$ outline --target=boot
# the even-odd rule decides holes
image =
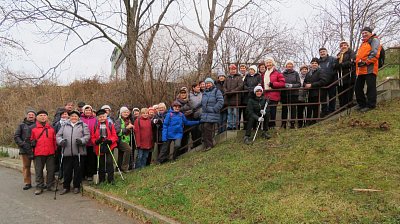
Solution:
[[[245,136],[244,139],[244,144],[248,144],[247,145],[251,144],[249,137],[250,136]]]
[[[295,129],[295,122],[290,122],[290,129]]]
[[[43,189],[39,188],[37,189],[36,189],[34,193],[35,195],[39,195],[43,193]]]
[[[266,139],[270,139],[271,137],[272,136],[267,133],[269,132],[263,131],[261,136]]]
[[[80,189],[78,188],[74,188],[73,193],[76,194],[80,193]]]
[[[62,195],[66,194],[70,192],[70,189],[66,189],[64,188],[60,193],[60,195]]]
[[[281,127],[282,128],[286,129],[286,122],[282,122]]]
[[[33,187],[32,186],[31,184],[26,184],[23,188],[23,190],[28,190]]]

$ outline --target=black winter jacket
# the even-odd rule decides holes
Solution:
[[[321,73],[325,74],[328,79],[326,84],[328,85],[337,80],[337,76],[335,71],[334,68],[335,60],[337,60],[333,57],[328,55],[326,58],[320,58],[319,60],[320,64],[319,64],[321,71]]]
[[[254,89],[256,86],[261,84],[261,76],[257,73],[252,76],[249,74],[247,74],[244,80],[244,90],[246,90],[249,92],[243,94],[242,104],[247,105],[247,103],[249,99],[249,96],[252,92],[253,94]]]
[[[325,86],[329,83],[328,79],[329,80],[328,76],[326,74],[322,73],[321,69],[317,69],[313,71],[312,69],[309,76],[307,76],[304,82],[307,84],[311,84],[311,87],[314,88],[320,88]],[[315,97],[319,96],[319,90],[317,89],[313,89],[309,90],[309,96],[311,97]],[[325,90],[320,90],[323,91]]]
[[[19,149],[19,154],[23,155],[24,154],[32,154],[31,144],[30,140],[31,134],[31,126],[35,124],[35,121],[31,122],[29,121],[25,118],[24,120],[17,128],[14,135],[14,140],[17,145],[18,145]]]
[[[348,51],[344,53],[342,63],[339,63],[339,61],[337,58],[335,61],[334,67],[339,78],[344,77],[342,81],[338,83],[339,86],[353,84],[355,83],[356,76],[355,71],[355,61],[356,55],[354,51],[352,49],[348,49]],[[340,54],[339,52],[338,57]],[[350,75],[347,74],[351,73],[350,74]]]
[[[283,73],[283,74],[285,78],[285,86],[286,84],[290,84],[293,86],[288,88],[300,88],[301,86],[300,78],[298,72],[293,70],[285,70]],[[299,95],[299,91],[297,90],[285,90],[287,91],[282,91],[281,97],[284,97],[290,95],[297,96]]]
[[[261,97],[257,97],[254,93],[251,93],[248,101],[246,110],[247,110],[248,117],[249,121],[251,118],[257,120],[261,115],[260,111],[264,109],[265,104],[267,101],[265,98],[264,93]],[[266,118],[270,117],[269,116],[269,107],[267,106],[266,111]]]

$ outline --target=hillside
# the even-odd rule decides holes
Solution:
[[[350,117],[337,121],[327,122],[299,130],[278,131],[273,134],[273,138],[267,141],[259,139],[251,146],[243,145],[240,139],[228,141],[207,152],[196,152],[187,154],[176,162],[158,166],[153,165],[140,171],[127,174],[127,182],[122,182],[119,178],[115,185],[99,185],[103,190],[171,217],[183,223],[298,223],[302,222],[353,223],[400,223],[400,121],[397,117],[400,113],[400,99],[380,104],[377,109],[365,114],[354,112]],[[357,192],[353,188],[365,188],[383,190],[380,192]],[[389,123],[389,130],[380,129],[379,124],[385,121]]]

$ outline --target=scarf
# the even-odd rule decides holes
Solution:
[[[107,135],[106,124],[104,123],[100,123],[100,137],[105,137],[106,139]]]
[[[342,51],[338,54],[339,60],[338,59],[340,65],[343,61],[344,54],[349,50],[347,50],[345,51],[342,52]]]
[[[270,74],[274,71],[274,67],[273,67],[269,70],[267,69],[264,75],[264,88],[265,90],[272,89],[269,87],[270,79]]]

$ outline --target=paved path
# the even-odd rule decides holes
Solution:
[[[59,224],[66,223],[70,224],[75,223],[95,224],[118,223],[140,223],[122,213],[117,212],[113,209],[105,205],[103,205],[86,197],[82,197],[80,194],[76,195],[72,193],[61,195],[57,194],[57,200],[54,200],[54,192],[45,191],[42,195],[34,196],[34,188],[23,192],[22,176],[20,172],[8,168],[0,167],[0,224],[7,223],[27,223],[31,224],[36,223],[40,224],[45,223]]]

